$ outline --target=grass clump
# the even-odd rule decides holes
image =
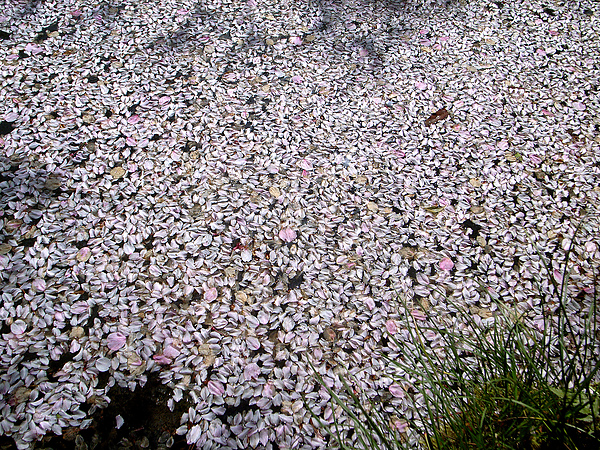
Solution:
[[[398,449],[416,445],[432,450],[468,449],[571,450],[600,448],[600,396],[598,390],[599,342],[596,287],[590,304],[583,309],[585,316],[580,326],[574,321],[568,306],[573,299],[568,298],[569,273],[567,269],[571,248],[568,249],[564,271],[557,277],[540,254],[548,274],[550,295],[540,292],[542,319],[536,323],[497,302],[499,314],[487,324],[475,320],[468,311],[458,308],[457,315],[466,328],[458,331],[417,321],[406,306],[405,324],[409,334],[401,341],[392,337],[400,356],[388,359],[395,382],[408,388],[414,414],[405,420],[413,436],[412,443],[394,425],[394,421],[376,405],[366,405],[344,380],[345,391],[337,393],[327,387],[332,402],[343,409],[353,423],[356,436],[351,444],[337,422],[332,425],[321,424],[335,439],[340,448]],[[433,351],[426,338],[434,332],[442,342],[441,351]],[[398,410],[396,417],[403,416]]]

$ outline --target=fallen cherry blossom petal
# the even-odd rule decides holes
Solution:
[[[154,354],[153,359],[157,364],[162,365],[168,365],[172,363],[172,360],[169,358],[163,355],[155,355]]]
[[[204,295],[204,299],[209,302],[215,300],[218,296],[218,292],[216,288],[212,287],[205,291]]]
[[[389,391],[392,395],[393,396],[397,398],[402,398],[405,396],[405,392],[403,388],[400,385],[396,384],[391,384],[388,389]]]
[[[532,164],[537,165],[541,163],[542,161],[542,159],[537,155],[530,155],[530,162],[531,160]]]
[[[163,351],[163,355],[169,358],[175,359],[181,352],[172,346],[170,345],[169,345],[165,347]]]
[[[102,357],[97,360],[95,365],[98,371],[101,372],[105,372],[109,370],[111,366],[111,362],[110,358]]]
[[[395,322],[396,321],[389,319],[391,320],[387,320],[385,325],[387,330],[390,334],[395,334],[398,330],[397,326]]]
[[[32,282],[32,288],[37,292],[44,292],[46,289],[46,283],[44,279],[38,278]]]
[[[255,351],[259,349],[261,345],[259,340],[255,337],[251,336],[246,339],[247,344],[249,349]]]
[[[290,228],[285,228],[279,231],[279,238],[286,242],[292,242],[297,236],[296,231],[295,231]]]
[[[563,279],[563,275],[558,269],[554,269],[553,274],[554,278],[558,284],[562,283]]]
[[[19,114],[15,112],[12,112],[5,115],[4,118],[7,122],[14,122],[19,118]]]
[[[300,167],[305,170],[312,170],[313,168],[313,164],[309,161],[306,159],[302,159],[300,163]]]
[[[411,311],[411,315],[412,315],[414,319],[421,321],[427,320],[426,319],[426,315],[421,311],[416,309]]]
[[[22,320],[16,320],[11,324],[10,328],[11,332],[16,335],[19,335],[24,334],[27,328],[27,324]]]
[[[444,257],[439,263],[440,270],[449,271],[454,267],[454,263],[453,262],[450,258],[446,257]]]
[[[251,363],[247,365],[246,366],[244,370],[244,376],[246,380],[248,380],[257,379],[260,374],[261,370],[259,366],[255,363]]]
[[[110,350],[116,351],[120,349],[125,345],[126,341],[126,336],[119,332],[113,332],[115,333],[110,333],[107,337],[107,345]]]
[[[133,115],[129,117],[127,121],[130,124],[137,124],[140,120],[140,116],[138,115]]]
[[[222,383],[218,381],[214,381],[212,380],[207,383],[207,387],[208,389],[213,395],[222,396],[225,391],[225,389]]]

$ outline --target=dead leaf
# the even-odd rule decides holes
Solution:
[[[372,212],[377,212],[379,208],[377,204],[374,202],[369,201],[368,203],[367,201],[367,208]]]
[[[115,167],[110,171],[110,175],[115,179],[117,179],[121,178],[125,175],[126,171],[121,167]]]
[[[434,205],[435,206],[430,206],[424,207],[425,210],[433,214],[437,214],[443,211],[445,208],[444,206]]]
[[[449,112],[444,108],[441,108],[441,109],[434,113],[425,121],[425,125],[428,126],[445,119],[449,116]]]

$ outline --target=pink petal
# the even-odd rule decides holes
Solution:
[[[292,81],[295,83],[299,84],[303,82],[303,78],[300,76],[296,75],[292,77]]]
[[[265,397],[271,398],[274,395],[275,391],[272,384],[270,383],[268,383],[264,385],[262,394],[264,398]]]
[[[300,164],[300,167],[305,170],[312,170],[313,166],[311,162],[305,159],[303,159]]]
[[[246,380],[257,379],[260,374],[261,370],[259,366],[255,363],[250,363],[245,367],[244,372],[244,376]]]
[[[389,391],[392,395],[393,396],[397,398],[402,398],[405,396],[405,392],[403,388],[395,383],[388,387]]]
[[[300,45],[302,44],[302,40],[301,38],[297,36],[294,36],[290,38],[290,43],[294,45]]]
[[[76,259],[81,262],[86,262],[90,259],[91,255],[91,250],[87,247],[83,247],[77,252]]]
[[[415,85],[416,88],[420,90],[424,90],[427,89],[427,84],[422,82],[416,82]]]
[[[188,13],[188,10],[184,9],[179,9],[177,12],[178,14],[183,15]]]
[[[367,297],[365,301],[365,303],[371,312],[374,309],[375,307],[376,306],[374,301],[371,297]]]
[[[542,114],[543,114],[547,116],[554,117],[554,114],[551,112],[545,109],[543,109],[541,110]]]
[[[414,319],[422,321],[426,320],[426,316],[425,315],[422,311],[418,310],[414,309],[416,310],[411,311],[411,313]]]
[[[586,105],[584,103],[580,102],[577,102],[573,104],[573,108],[578,111],[583,111],[586,109]]]
[[[397,331],[397,326],[394,320],[389,319],[391,320],[386,321],[386,327],[387,331],[391,334],[395,334]]]
[[[82,12],[83,11],[77,10],[73,10],[72,12],[71,10],[71,15],[75,18],[77,18],[81,16]]]
[[[549,30],[549,34],[553,36],[556,36],[560,33],[556,30]]]
[[[296,232],[290,228],[284,228],[279,232],[279,236],[283,241],[288,242],[292,242],[297,236]]]
[[[393,422],[394,427],[399,433],[403,433],[407,431],[408,427],[408,423],[406,420],[402,420],[398,419]]]
[[[163,355],[170,358],[176,358],[180,353],[180,351],[170,345],[169,345],[164,348]]]
[[[255,337],[251,336],[246,340],[248,348],[254,351],[258,350],[260,347],[260,343],[258,339]]]
[[[539,55],[542,56],[546,56],[546,52],[542,49],[539,49],[535,52]]]
[[[218,296],[218,292],[216,288],[212,287],[214,288],[210,288],[204,292],[204,299],[207,301],[211,301],[215,300]]]
[[[447,36],[441,36],[439,39],[444,42],[448,41],[449,39],[449,37]]]
[[[16,320],[11,324],[10,328],[12,333],[16,335],[19,335],[24,334],[27,328],[27,324],[22,320]]]
[[[363,48],[359,51],[359,55],[360,57],[364,57],[368,56],[369,53],[368,50],[367,50]]]
[[[89,306],[87,302],[81,301],[74,303],[71,308],[71,313],[76,315],[85,313],[89,310]]]
[[[6,114],[4,118],[6,122],[14,122],[18,119],[19,115],[18,113],[12,112],[7,114]]]
[[[159,105],[163,106],[164,105],[168,104],[171,100],[171,97],[167,96],[163,96],[159,98]]]
[[[499,149],[504,150],[508,149],[509,145],[507,140],[503,140],[499,142],[497,146],[498,146]]]
[[[46,289],[46,282],[43,280],[45,279],[37,278],[39,279],[35,279],[32,283],[32,288],[37,292],[44,292]]]
[[[221,396],[225,391],[224,387],[222,383],[218,381],[212,381],[212,380],[207,383],[207,387],[209,391],[210,392],[214,395]]]
[[[132,147],[136,145],[137,143],[137,142],[134,138],[130,137],[129,136],[126,140],[127,145],[132,146]]]
[[[443,49],[442,48],[441,44],[438,43],[433,46],[434,49],[439,51],[439,50]]]
[[[172,363],[172,360],[162,355],[154,355],[153,358],[153,360],[157,362],[160,365],[168,365]]]
[[[125,345],[126,341],[126,336],[119,332],[113,332],[115,333],[110,333],[107,337],[107,344],[109,349],[115,351],[119,350],[120,349]]]
[[[533,164],[537,165],[541,163],[542,161],[542,159],[537,155],[530,155],[530,159]]]
[[[43,48],[40,47],[34,44],[29,43],[29,44],[26,45],[25,50],[26,51],[30,52],[35,55],[36,54],[43,52]]]
[[[558,269],[554,269],[553,274],[555,279],[558,283],[562,283],[563,279],[563,275],[562,274]]]
[[[596,243],[592,241],[588,241],[585,245],[586,252],[590,253],[594,253],[597,251],[598,247]]]
[[[137,124],[140,120],[140,119],[139,115],[132,115],[132,116],[127,119],[129,120],[127,120],[129,124]]]
[[[440,261],[439,266],[441,270],[449,271],[454,267],[454,263],[453,262],[450,258],[445,257]]]

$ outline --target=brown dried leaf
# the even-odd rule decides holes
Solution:
[[[441,108],[441,109],[434,113],[425,121],[425,125],[428,126],[445,119],[449,116],[449,112],[444,108]]]

